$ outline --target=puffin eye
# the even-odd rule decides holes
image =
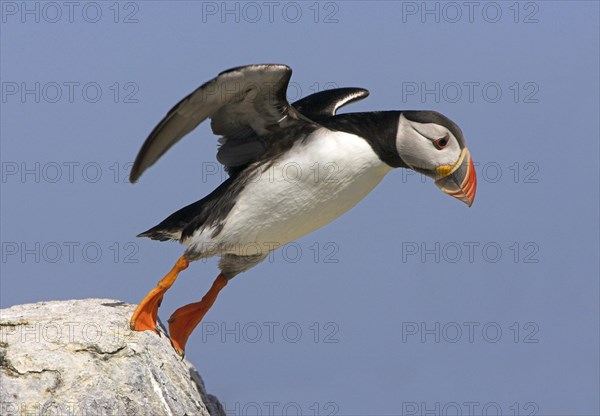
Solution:
[[[433,141],[434,146],[439,150],[443,149],[448,143],[448,135]]]

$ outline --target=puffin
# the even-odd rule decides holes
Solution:
[[[209,117],[219,145],[216,157],[229,175],[215,190],[203,198],[173,213],[157,225],[137,236],[160,241],[176,240],[188,247],[171,269],[138,305],[130,320],[131,329],[137,331],[151,330],[157,332],[157,315],[163,296],[190,262],[216,256],[220,258],[218,265],[220,272],[208,291],[200,300],[177,309],[168,320],[169,336],[177,353],[183,356],[188,338],[214,303],[220,291],[237,275],[259,264],[274,250],[326,225],[352,208],[380,183],[387,173],[396,168],[410,169],[431,178],[441,191],[471,206],[474,200],[477,181],[473,163],[461,129],[447,117],[435,111],[380,111],[336,114],[341,107],[369,96],[369,91],[362,88],[336,88],[315,93],[290,104],[285,96],[293,70],[284,64],[257,64],[230,68],[202,85],[175,105],[151,132],[138,153],[130,173],[132,184],[171,147]]]

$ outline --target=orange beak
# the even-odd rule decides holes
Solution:
[[[445,193],[458,199],[465,203],[470,207],[473,203],[476,192],[477,180],[473,163],[468,149],[464,148],[461,153],[459,158],[456,164],[440,166],[436,169],[438,174],[443,177],[435,181],[436,186]]]

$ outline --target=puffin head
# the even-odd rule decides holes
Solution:
[[[436,186],[445,193],[454,197],[471,206],[475,197],[477,180],[476,175],[469,151],[465,145],[461,129],[453,122],[442,114],[432,111],[402,111],[400,116],[396,138],[396,148],[401,159],[412,169],[434,179]]]

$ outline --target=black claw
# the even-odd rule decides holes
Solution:
[[[182,360],[182,362],[185,357],[185,350],[184,350],[180,352],[178,350],[174,345],[171,339],[170,338],[171,344],[171,345],[178,355],[181,357]]]

